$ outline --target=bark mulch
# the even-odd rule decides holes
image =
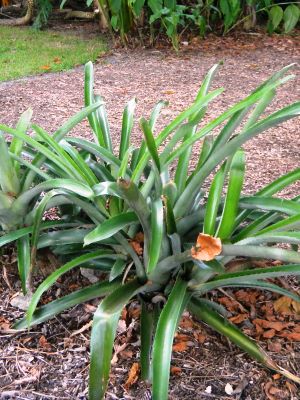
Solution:
[[[203,75],[215,63],[223,59],[224,63],[217,75],[213,87],[225,87],[225,93],[209,106],[207,120],[216,116],[231,104],[245,96],[273,72],[292,62],[299,62],[300,48],[299,34],[294,37],[268,37],[255,33],[222,38],[210,37],[205,41],[192,40],[178,56],[165,48],[125,50],[117,49],[99,60],[95,68],[95,89],[106,101],[115,147],[118,143],[123,106],[132,97],[138,98],[137,117],[149,116],[151,109],[158,100],[167,99],[170,104],[162,113],[160,126],[193,101]],[[16,276],[15,254],[11,248],[1,259],[0,308],[0,399],[87,399],[90,321],[98,301],[75,307],[50,321],[22,333],[7,333],[10,323],[24,314],[11,305],[11,300],[21,288]],[[299,391],[294,384],[264,369],[219,335],[193,319],[187,314],[182,320],[174,345],[169,399],[233,399],[256,400],[300,399]],[[295,304],[282,304],[279,296],[248,290],[225,290],[211,293],[230,313],[232,320],[270,352],[276,361],[299,375],[300,312]],[[0,122],[14,126],[21,112],[30,107],[34,110],[33,121],[52,132],[83,106],[83,67],[71,71],[57,74],[48,74],[0,84]],[[253,192],[280,175],[298,166],[300,151],[299,120],[291,120],[255,139],[245,146],[248,154],[246,192]],[[138,360],[139,338],[138,334],[139,310],[134,303],[124,312],[119,326],[107,399],[150,399],[149,390],[144,384],[127,381],[129,370]],[[48,292],[44,301],[48,301],[88,283],[79,273],[67,275]],[[272,107],[276,109],[299,99],[299,70],[295,69],[296,79],[282,86]],[[82,123],[72,134],[88,137],[90,132],[86,123]],[[296,184],[282,193],[289,197],[299,194],[300,185]],[[299,292],[298,282],[283,280],[281,284]],[[134,129],[134,142],[142,140],[137,121]]]

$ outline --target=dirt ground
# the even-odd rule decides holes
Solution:
[[[123,106],[134,96],[138,99],[134,137],[134,141],[139,142],[142,136],[137,124],[140,116],[149,116],[151,109],[158,100],[164,99],[169,101],[169,107],[164,110],[158,128],[193,101],[204,74],[215,62],[224,61],[215,79],[213,87],[225,87],[225,93],[215,100],[208,109],[207,120],[216,116],[227,107],[245,96],[271,74],[285,65],[300,62],[300,34],[290,37],[269,37],[259,34],[240,34],[227,38],[210,37],[205,41],[195,41],[184,47],[179,55],[164,48],[127,50],[117,49],[99,60],[95,67],[95,91],[102,95],[106,103],[115,147],[118,143]],[[3,265],[0,288],[0,399],[87,399],[89,329],[87,325],[98,302],[78,306],[29,332],[14,334],[5,333],[5,324],[18,318],[23,314],[10,304],[10,299],[21,289],[16,279],[14,252],[1,258]],[[170,388],[170,400],[185,399],[232,399],[259,400],[300,399],[298,389],[294,385],[264,369],[223,338],[187,316],[180,325],[178,342],[185,342],[184,350],[174,352],[172,360],[172,374]],[[33,120],[51,133],[83,106],[83,67],[71,71],[57,74],[49,74],[1,83],[0,88],[0,122],[14,126],[21,112],[30,107],[34,110]],[[300,148],[299,119],[289,121],[251,141],[246,147],[248,164],[246,187],[247,193],[256,190],[273,179],[299,165]],[[283,337],[279,331],[270,338],[264,331],[258,336],[253,320],[266,317],[275,298],[268,294],[257,295],[255,310],[245,299],[245,293],[238,301],[236,292],[228,290],[225,294],[217,292],[211,295],[240,303],[236,308],[227,302],[233,317],[246,310],[252,316],[243,321],[242,328],[257,338],[280,364],[300,375],[300,363],[299,342]],[[131,312],[131,324],[125,327],[121,324],[115,348],[116,352],[107,399],[150,399],[148,388],[139,382],[128,389],[125,384],[130,367],[138,358],[138,313]],[[282,87],[272,107],[276,109],[300,98],[300,76],[299,67],[294,70],[296,78]],[[47,296],[55,297],[72,290],[85,281],[81,276],[72,274],[57,284]],[[298,328],[300,319],[293,315],[288,317],[276,316],[280,321]],[[86,123],[82,123],[72,134],[86,137],[91,134]],[[289,197],[299,193],[300,187],[299,182],[283,193]],[[289,282],[295,290],[300,290],[296,282]]]

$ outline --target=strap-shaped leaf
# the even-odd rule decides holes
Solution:
[[[91,357],[89,381],[89,400],[100,400],[104,398],[105,393],[108,381],[114,340],[116,332],[118,320],[122,309],[134,295],[135,295],[141,290],[141,286],[137,281],[133,281],[116,289],[101,302],[96,311],[94,316],[91,337]]]
[[[190,296],[187,292],[187,282],[178,277],[166,303],[160,315],[159,319],[153,344],[153,380],[152,384],[153,400],[168,400],[168,390],[170,371],[170,366],[173,341],[179,320],[185,308]]]
[[[22,132],[26,133],[26,132],[30,125],[30,123],[32,116],[32,109],[29,108],[29,109],[24,112],[21,116],[17,124],[16,129]],[[18,157],[21,154],[23,146],[23,141],[17,138],[13,138],[9,148],[10,153],[11,153]],[[13,164],[16,172],[16,174],[18,174],[20,169],[20,165],[16,159],[15,159]]]
[[[160,257],[162,243],[163,237],[164,224],[163,205],[162,200],[159,198],[152,203],[151,214],[151,238],[149,248],[149,256],[148,261],[147,272],[150,273],[154,270]]]
[[[134,118],[134,113],[136,105],[136,100],[135,98],[131,100],[130,100],[124,110],[123,114],[122,123],[121,138],[120,143],[119,156],[120,160],[122,160],[129,147],[130,141],[130,137],[133,126]]]
[[[198,318],[206,323],[219,333],[224,335],[244,351],[267,367],[276,371],[300,384],[300,379],[294,375],[280,367],[266,354],[264,350],[259,347],[254,341],[244,334],[235,326],[227,320],[211,309],[203,304],[199,303],[197,299],[193,298],[189,304],[190,311]]]
[[[229,179],[226,197],[220,222],[218,229],[216,233],[216,236],[222,239],[229,238],[235,226],[235,220],[238,210],[239,201],[242,188],[243,184],[245,168],[245,156],[243,151],[239,149],[234,155],[231,162],[229,174]]]
[[[0,188],[4,193],[8,193],[12,196],[16,196],[20,190],[20,183],[14,167],[12,159],[10,157],[7,144],[6,143],[3,135],[0,130],[0,155],[1,153],[0,162]]]
[[[145,141],[149,152],[154,162],[156,167],[160,173],[161,169],[160,161],[157,149],[154,137],[148,122],[143,118],[140,120],[140,124],[145,137]]]
[[[298,276],[300,275],[300,264],[292,264],[290,265],[284,265],[276,267],[266,268],[262,268],[247,270],[231,273],[221,274],[214,278],[210,281],[205,283],[200,283],[196,285],[192,284],[191,286],[192,290],[201,291],[199,292],[204,293],[220,286],[227,286],[243,284],[250,282],[256,281],[260,279],[265,279],[277,277],[293,275]]]
[[[300,213],[300,204],[292,200],[281,199],[272,197],[265,197],[253,196],[248,198],[242,198],[239,203],[240,207],[249,209],[261,209],[271,211],[275,211],[288,214],[289,215],[295,215]]]
[[[205,179],[209,174],[223,159],[237,151],[244,143],[256,135],[282,122],[300,115],[300,101],[284,108],[272,114],[268,117],[260,121],[243,133],[235,137],[220,149],[213,153],[213,157],[209,158],[202,169],[194,176],[176,203],[174,211],[177,217],[184,215],[185,211],[192,202],[199,189]],[[192,139],[197,138],[196,134]]]
[[[204,233],[214,236],[215,232],[215,228],[218,211],[220,205],[223,186],[225,177],[226,169],[226,164],[223,165],[216,174],[212,182],[208,196],[207,203],[205,211],[204,226]]]
[[[116,254],[112,254],[109,250],[101,250],[82,255],[65,264],[56,270],[43,281],[39,286],[34,293],[30,304],[28,308],[26,317],[29,325],[31,321],[32,316],[35,310],[40,298],[44,292],[54,284],[59,277],[74,268],[90,260],[101,258],[113,258],[111,259],[121,258],[122,256]]]
[[[30,243],[29,234],[26,235],[22,237],[20,237],[17,241],[17,258],[19,275],[21,280],[22,288],[23,293],[26,294],[27,293],[28,285],[27,285],[31,262],[30,257]]]
[[[105,295],[116,289],[120,283],[118,280],[113,282],[103,282],[97,283],[88,287],[78,290],[44,305],[38,308],[34,313],[31,320],[30,327],[41,323],[48,320],[63,311],[76,305]],[[14,324],[13,329],[20,330],[28,328],[28,322],[26,318],[23,318]]]
[[[138,218],[134,212],[126,212],[128,213],[123,213],[106,220],[102,223],[98,225],[95,229],[86,236],[84,240],[84,244],[85,246],[108,238],[112,236],[130,224],[139,222]]]

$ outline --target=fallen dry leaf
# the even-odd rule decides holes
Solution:
[[[175,337],[177,341],[188,341],[190,340],[190,336],[187,336],[189,335],[177,333]]]
[[[47,340],[43,334],[39,339],[39,347],[43,348],[46,351],[51,351],[52,348],[50,343]]]
[[[232,323],[239,324],[244,321],[249,318],[248,314],[239,314],[230,318],[229,319]]]
[[[279,332],[288,327],[290,327],[294,323],[275,321],[269,321],[261,319],[254,319],[253,322],[256,325],[258,325],[265,329],[273,329],[278,332]]]
[[[140,366],[139,363],[133,363],[133,365],[132,365],[128,375],[128,378],[124,386],[127,391],[133,384],[137,382],[139,375],[140,370]]]
[[[268,349],[269,351],[279,353],[281,351],[282,347],[281,343],[278,341],[272,341],[268,343]]]
[[[39,69],[43,70],[48,71],[46,70],[51,70],[51,66],[47,65],[44,65],[39,67],[41,68]]]
[[[173,351],[176,352],[183,352],[187,350],[188,346],[187,347],[187,342],[183,341],[181,342],[179,342],[173,345]]]
[[[192,318],[184,317],[180,320],[179,326],[184,329],[189,330],[192,328],[193,328],[194,324],[192,320],[190,319]]]
[[[130,240],[129,243],[130,245],[136,253],[136,254],[140,256],[143,255],[143,248],[139,242],[132,240]]]
[[[205,234],[200,233],[197,239],[196,244],[191,250],[191,254],[193,258],[202,261],[208,261],[213,260],[216,256],[220,254],[222,250],[222,246],[220,238],[216,238],[212,236]]]
[[[292,341],[300,341],[300,333],[298,332],[292,332],[284,331],[282,332],[281,332],[279,336],[286,338]]]
[[[54,63],[59,64],[62,62],[60,57],[56,57],[53,59]]]
[[[271,330],[268,330],[263,333],[263,337],[269,339],[273,338],[275,336],[276,332],[274,329],[269,329]]]
[[[181,372],[182,371],[180,367],[172,366],[171,369],[171,374],[174,375],[179,375]]]
[[[272,381],[270,381],[265,384],[264,389],[266,395],[268,400],[286,400],[288,395],[287,391],[280,389],[275,386],[274,385]]]
[[[0,316],[0,329],[1,331],[5,331],[9,329],[10,329],[10,322],[2,316]]]
[[[286,296],[282,296],[274,302],[274,310],[279,313],[285,315],[300,315],[300,303]]]

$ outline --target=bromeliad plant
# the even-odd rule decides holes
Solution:
[[[31,210],[32,226],[7,233],[0,238],[1,245],[29,234],[32,251],[48,246],[58,255],[64,255],[66,263],[46,278],[34,293],[25,318],[15,324],[15,329],[22,329],[42,322],[67,308],[94,298],[105,296],[94,315],[91,338],[91,357],[89,399],[94,400],[104,398],[108,380],[114,339],[121,310],[135,297],[141,304],[141,366],[142,378],[152,382],[153,400],[167,400],[173,338],[182,313],[187,308],[198,318],[228,338],[264,365],[300,383],[300,379],[277,365],[259,346],[226,319],[226,311],[209,299],[208,292],[219,287],[246,287],[272,291],[300,301],[299,296],[280,287],[267,279],[288,275],[300,275],[300,254],[294,248],[300,244],[300,199],[284,200],[274,195],[300,178],[299,168],[279,178],[252,196],[242,196],[242,190],[245,167],[245,156],[241,147],[247,140],[285,121],[300,116],[300,101],[268,115],[264,112],[275,96],[277,87],[293,77],[286,72],[293,66],[285,67],[265,82],[252,93],[207,124],[201,123],[209,103],[223,92],[219,89],[209,92],[212,79],[219,65],[213,66],[203,81],[194,103],[174,119],[155,137],[153,133],[163,102],[157,103],[148,121],[142,117],[140,125],[145,137],[139,149],[130,146],[130,135],[132,130],[135,100],[131,100],[124,110],[119,151],[113,151],[105,108],[100,98],[94,95],[92,63],[87,63],[85,70],[85,109],[95,138],[94,142],[78,138],[63,138],[63,134],[51,136],[38,127],[34,127],[37,138],[30,137],[20,130],[0,125],[0,129],[23,141],[31,151],[42,152],[32,159],[33,170],[38,165],[60,176],[55,180],[59,191],[43,186],[45,194]],[[107,280],[79,290],[38,308],[40,298],[62,275],[78,266],[86,266],[107,273]],[[51,227],[47,230],[42,219],[45,210],[59,205],[67,222],[73,221],[77,227]],[[251,262],[253,258],[279,260],[283,264],[275,267],[255,268]],[[201,141],[203,146],[194,166],[190,166],[194,144]],[[247,261],[232,269],[232,260],[242,259]],[[135,241],[143,245],[142,251],[136,251]],[[292,248],[286,249],[274,245],[283,243]],[[214,175],[209,187],[208,179],[213,171]],[[175,173],[169,170],[176,164]]]

